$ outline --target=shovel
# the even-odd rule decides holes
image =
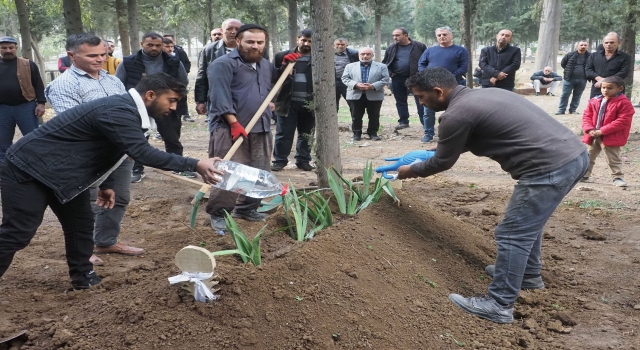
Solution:
[[[291,73],[295,65],[295,61],[289,63],[276,83],[250,121],[245,129],[248,134],[258,121],[270,102],[282,86],[285,80]],[[212,186],[208,184],[204,184],[191,202],[193,206],[190,219],[190,227],[194,229],[197,212],[201,201],[205,194],[209,192]],[[230,160],[244,140],[244,137],[238,137],[223,159],[224,160]]]

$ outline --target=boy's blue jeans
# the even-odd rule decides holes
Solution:
[[[495,272],[492,282],[489,286],[489,295],[502,305],[509,305],[514,303],[519,293],[524,274],[539,275],[541,268],[541,245],[544,225],[563,199],[585,174],[589,165],[589,157],[586,150],[581,155],[556,169],[539,175],[525,177],[521,177],[515,187],[503,219],[496,228],[494,233],[497,246],[497,255],[495,265]]]

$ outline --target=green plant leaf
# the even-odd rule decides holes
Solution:
[[[335,178],[331,173],[330,169],[332,169],[337,173],[334,168],[326,169],[328,178],[329,185],[332,191],[338,205],[339,211],[343,214],[347,214],[347,209],[345,193],[343,188],[341,184],[339,184]]]

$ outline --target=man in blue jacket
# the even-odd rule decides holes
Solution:
[[[164,72],[143,77],[137,86],[127,94],[115,95],[84,103],[65,111],[21,139],[7,150],[6,160],[2,166],[2,223],[0,227],[0,278],[6,272],[16,252],[26,247],[34,236],[43,219],[46,208],[50,207],[61,223],[65,238],[66,256],[73,289],[87,289],[101,282],[101,278],[97,276],[90,261],[93,250],[93,234],[94,220],[90,202],[89,187],[105,179],[99,187],[96,204],[104,208],[113,208],[115,201],[111,173],[127,155],[149,166],[180,171],[197,171],[206,183],[216,183],[215,174],[222,174],[212,166],[217,159],[199,160],[163,152],[149,145],[142,130],[153,126],[155,119],[165,118],[174,111],[178,100],[186,95],[186,86]]]
[[[418,63],[418,70],[421,71],[428,67],[443,67],[452,72],[461,86],[466,84],[465,76],[467,72],[469,63],[469,58],[468,51],[463,47],[452,43],[453,36],[451,28],[447,26],[435,29],[436,38],[439,45],[433,46],[426,49],[423,53]],[[424,143],[431,142],[435,134],[435,111],[432,110],[425,106],[423,119],[421,121],[424,128],[424,135],[420,142]]]

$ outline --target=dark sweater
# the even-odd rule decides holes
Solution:
[[[549,172],[569,162],[587,149],[573,132],[528,100],[514,93],[499,89],[469,89],[458,85],[448,96],[446,110],[440,117],[438,132],[439,138],[435,156],[424,162],[412,165],[410,169],[420,176],[425,177],[450,169],[456,162],[462,153],[468,151],[477,156],[488,157],[498,162],[504,171],[509,172],[514,179]]]
[[[0,59],[0,77],[2,77],[2,83],[0,83],[0,104],[6,105],[15,106],[29,102],[24,98],[17,75],[17,58],[9,60]],[[46,99],[44,93],[44,87],[38,67],[34,62],[30,61],[31,75],[31,82],[35,90],[37,103],[42,104],[46,103]]]

